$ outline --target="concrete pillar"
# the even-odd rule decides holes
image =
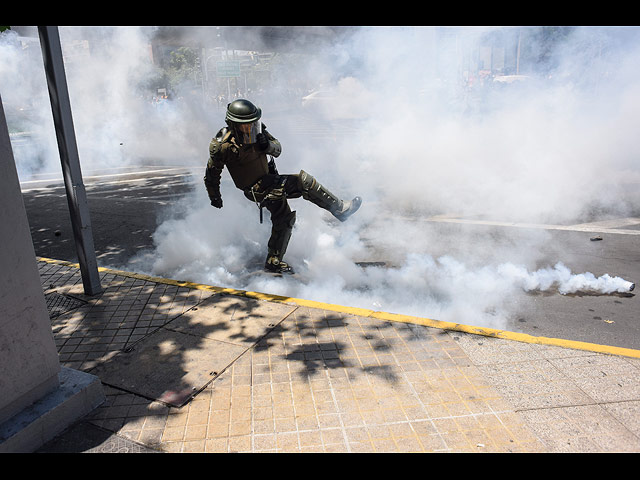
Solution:
[[[59,361],[39,274],[27,217],[21,193],[2,102],[0,97],[0,273],[0,375],[0,452],[27,452],[35,450],[104,401],[101,382],[95,376],[61,367]]]

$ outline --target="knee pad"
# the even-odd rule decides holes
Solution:
[[[299,178],[300,188],[303,194],[304,198],[307,198],[309,192],[317,186],[317,180],[312,176],[303,170],[301,170],[298,177]]]
[[[322,185],[312,176],[303,170],[301,170],[299,176],[298,176],[301,188],[303,198],[331,212],[337,209],[341,208],[342,203],[341,200]]]

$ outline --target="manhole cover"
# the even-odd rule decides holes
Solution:
[[[54,292],[45,295],[48,312],[51,319],[84,305],[87,302],[71,297]]]

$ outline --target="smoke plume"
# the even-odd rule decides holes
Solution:
[[[290,200],[298,218],[286,258],[299,273],[294,277],[271,277],[255,273],[264,260],[271,222],[258,223],[258,210],[232,185],[227,171],[223,172],[223,210],[211,208],[202,182],[210,138],[224,125],[224,109],[213,107],[192,91],[181,92],[181,101],[169,102],[162,111],[149,105],[144,86],[158,72],[149,57],[149,43],[156,29],[96,28],[92,29],[91,52],[82,49],[86,29],[60,28],[69,61],[67,73],[83,170],[154,161],[201,168],[193,177],[194,191],[183,198],[154,234],[154,249],[139,254],[122,267],[179,279],[406,314],[501,327],[510,315],[504,299],[517,292],[554,290],[561,294],[589,291],[605,294],[629,290],[630,283],[612,273],[573,273],[560,257],[549,262],[540,251],[551,236],[543,230],[528,232],[465,229],[422,220],[427,217],[445,215],[498,221],[569,225],[589,221],[598,215],[637,216],[640,147],[634,131],[640,119],[639,32],[634,28],[568,28],[553,42],[537,28],[359,28],[321,45],[290,38],[297,60],[280,63],[260,90],[242,93],[263,109],[263,121],[284,146],[277,163],[280,173],[308,172],[340,197],[363,196],[363,208],[344,224],[302,199]],[[30,104],[32,131],[46,140],[15,149],[22,179],[57,162],[41,58],[22,56],[15,35],[0,34],[0,89],[5,103]],[[488,69],[487,44],[506,47],[504,74],[518,56],[523,82],[503,83],[477,73]],[[255,46],[262,38],[259,28],[246,27],[242,38],[253,38],[251,50],[272,51],[273,45]],[[302,99],[311,89],[329,92],[331,100],[302,106]],[[83,60],[73,64],[69,45],[75,45]],[[213,26],[210,31],[197,30],[197,36],[217,34]],[[226,48],[243,49],[241,42]],[[191,38],[186,27],[182,38]],[[29,162],[38,156],[38,167]]]

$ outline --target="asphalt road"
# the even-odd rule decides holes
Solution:
[[[486,245],[488,239],[494,245],[493,251],[505,256],[504,260],[509,261],[509,253],[528,248],[534,242],[542,262],[551,265],[560,260],[574,272],[591,272],[598,276],[608,272],[634,282],[640,279],[640,219],[617,219],[622,228],[610,228],[616,225],[616,219],[592,227],[540,226],[505,224],[468,219],[439,218],[417,219],[438,234],[439,244],[430,246],[432,255],[455,254],[475,255],[481,262],[487,251],[473,251],[473,245]],[[164,212],[192,189],[200,187],[201,169],[165,166],[136,167],[135,171],[90,172],[84,176],[90,207],[96,253],[100,265],[123,265],[139,251],[153,248],[152,235],[163,218]],[[636,293],[601,295],[582,293],[562,295],[552,291],[520,294],[508,299],[515,313],[505,329],[534,335],[640,349],[640,311]],[[78,262],[64,188],[61,179],[23,182],[22,189],[36,254],[43,257]],[[368,260],[386,260],[384,246],[372,245],[372,251],[379,251]],[[477,242],[459,242],[461,238],[477,238]],[[593,241],[594,236],[598,236],[603,240]],[[379,228],[386,228],[382,219]]]
[[[589,272],[597,277],[607,274],[637,283],[640,278],[640,219],[618,219],[618,224],[633,223],[621,229],[579,226],[574,227],[547,225],[534,226],[513,224],[497,224],[466,219],[442,221],[438,219],[427,221],[441,239],[432,248],[432,256],[449,255],[478,259],[478,266],[484,261],[499,262],[517,262],[524,250],[535,248],[536,268],[552,267],[559,261],[575,274]],[[599,294],[587,291],[563,294],[552,288],[547,291],[520,291],[504,301],[513,313],[504,329],[533,335],[630,348],[640,349],[640,307],[637,296],[638,288],[628,293]],[[488,254],[487,244],[493,246]],[[460,291],[462,297],[466,291]]]
[[[176,203],[176,200],[194,188],[189,168],[168,166],[149,166],[100,172],[86,172],[84,180],[90,211],[96,254],[99,265],[123,265],[139,251],[153,246],[152,236],[163,217],[163,211]],[[64,184],[61,180],[50,175],[48,179],[34,179],[21,183],[25,206],[29,220],[36,255],[43,257],[78,262]]]

